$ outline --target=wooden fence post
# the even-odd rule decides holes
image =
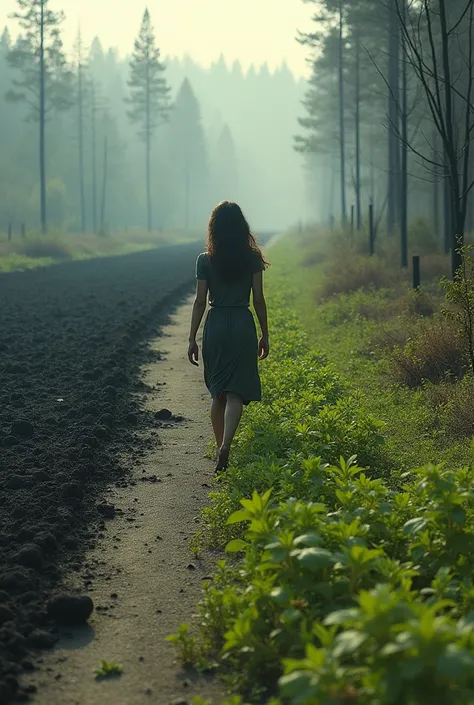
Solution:
[[[420,269],[420,257],[417,255],[413,255],[413,288],[417,291],[420,287],[421,282]]]

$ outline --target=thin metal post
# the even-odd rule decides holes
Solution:
[[[413,288],[417,291],[419,288],[421,283],[420,268],[420,257],[417,255],[413,255]]]

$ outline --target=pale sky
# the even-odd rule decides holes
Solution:
[[[250,63],[259,65],[267,61],[272,69],[285,60],[296,75],[307,75],[305,60],[307,49],[298,44],[295,39],[298,29],[305,31],[311,28],[311,15],[315,8],[298,0],[147,0],[132,1],[128,0],[50,0],[51,9],[62,9],[66,15],[63,34],[66,48],[70,47],[80,22],[85,42],[89,42],[95,35],[99,36],[105,49],[116,46],[122,56],[130,53],[146,5],[149,9],[163,56],[181,56],[188,54],[205,66],[214,61],[223,53],[228,63],[238,58],[246,69]],[[8,23],[15,34],[13,21],[7,18],[17,7],[16,0],[0,0],[0,27]]]

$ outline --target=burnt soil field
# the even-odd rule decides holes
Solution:
[[[107,519],[113,515],[113,508],[104,503],[101,495],[107,486],[127,482],[127,473],[118,460],[125,453],[137,458],[146,451],[137,431],[149,422],[132,395],[140,389],[139,364],[148,358],[146,340],[157,333],[182,296],[191,290],[199,243],[114,258],[70,263],[35,271],[0,275],[0,703],[29,700],[29,693],[19,685],[22,671],[33,669],[39,652],[54,643],[55,621],[50,600],[60,589],[61,578],[67,571],[80,570],[82,553],[93,543]],[[62,620],[77,620],[74,609],[89,611],[87,603],[63,606]]]

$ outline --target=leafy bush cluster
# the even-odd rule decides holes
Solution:
[[[239,437],[233,466],[224,477],[207,514],[211,540],[217,546],[227,542],[227,553],[239,555],[242,561],[221,561],[212,583],[207,584],[199,610],[198,633],[191,636],[187,624],[172,639],[179,648],[183,661],[207,668],[214,666],[226,673],[232,687],[251,702],[297,705],[342,705],[347,702],[368,705],[461,705],[474,702],[474,492],[474,469],[453,470],[431,465],[412,471],[393,487],[373,470],[369,472],[360,467],[367,462],[376,468],[380,447],[380,425],[359,413],[356,400],[345,399],[345,389],[332,370],[321,358],[308,351],[306,336],[281,301],[273,323],[278,333],[272,357],[263,372],[266,398],[261,406],[250,408]]]
[[[272,486],[275,497],[285,499],[297,489],[299,497],[311,497],[311,488],[302,476],[299,486],[295,488],[295,473],[303,459],[315,454],[322,456],[329,462],[336,462],[341,456],[349,457],[355,453],[363,464],[373,465],[383,456],[382,424],[371,416],[361,413],[357,399],[349,393],[332,368],[321,355],[310,350],[307,337],[291,311],[293,293],[287,290],[272,297],[272,328],[279,333],[274,336],[271,356],[262,367],[263,379],[263,404],[250,406],[246,411],[236,447],[232,455],[232,466],[223,478],[219,489],[211,493],[212,505],[204,512],[211,544],[222,547],[233,534],[232,527],[225,525],[229,514],[239,507],[240,498],[251,495],[254,490],[261,492]]]

